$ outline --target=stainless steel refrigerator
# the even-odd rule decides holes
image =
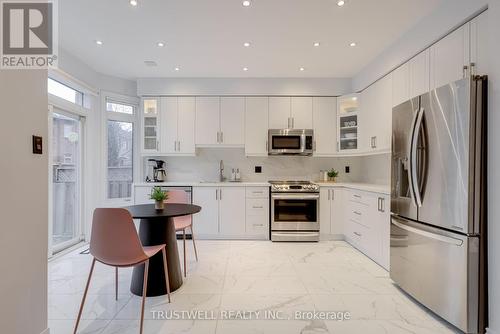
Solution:
[[[486,192],[486,125],[487,76],[474,76],[443,86],[393,108],[392,138],[390,276],[399,287],[442,318],[466,333],[483,333],[487,322],[486,265],[486,224],[485,220]]]

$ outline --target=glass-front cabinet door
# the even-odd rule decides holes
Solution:
[[[350,94],[352,95],[343,96],[338,98],[338,121],[339,127],[337,148],[338,152],[346,152],[354,151],[358,149],[359,126],[358,122],[359,106],[359,101],[360,97],[359,94]]]
[[[158,152],[160,149],[160,140],[159,136],[160,132],[159,126],[160,122],[159,104],[160,102],[158,98],[143,98],[143,109],[142,113],[143,117],[142,122],[143,129],[142,144],[142,152]]]

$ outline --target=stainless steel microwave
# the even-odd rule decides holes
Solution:
[[[296,155],[309,156],[313,154],[313,148],[314,142],[312,129],[270,129],[268,132],[268,155]]]

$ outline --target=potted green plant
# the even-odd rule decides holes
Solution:
[[[329,181],[335,182],[336,180],[336,178],[339,174],[339,172],[333,168],[327,172],[327,174]]]
[[[157,186],[152,189],[150,197],[152,199],[155,201],[155,209],[158,210],[163,210],[164,208],[164,201],[168,199],[168,192],[161,189],[161,187]]]

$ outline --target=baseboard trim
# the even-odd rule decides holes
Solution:
[[[46,328],[43,332],[39,333],[42,334],[50,334],[50,328]]]

